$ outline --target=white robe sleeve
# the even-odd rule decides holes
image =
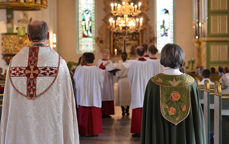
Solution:
[[[5,83],[4,90],[3,102],[2,102],[3,104],[2,109],[1,124],[1,144],[4,144],[5,142],[6,135],[7,125],[8,120],[7,120],[9,112],[10,100],[10,96],[9,98],[10,92],[9,94],[10,90],[10,84],[9,77],[8,72],[9,74],[9,69],[8,67],[7,72]]]
[[[69,138],[70,135],[72,135],[72,139],[64,139],[64,143],[68,144],[79,144],[78,124],[77,117],[75,101],[74,93],[73,91],[72,84],[69,72],[66,64],[64,60],[63,61],[63,66],[65,71],[66,87],[65,92],[66,104],[63,108],[64,113],[63,118],[63,131],[64,137]],[[69,127],[73,127],[73,129],[71,128]],[[72,130],[74,131],[71,131]]]

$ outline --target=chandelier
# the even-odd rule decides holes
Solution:
[[[142,13],[141,8],[142,3],[140,2],[137,3],[139,4],[135,4],[132,2],[128,2],[131,0],[122,0],[122,4],[115,3],[111,3],[111,12],[113,16],[109,18],[109,23],[111,31],[115,32],[126,33],[138,32],[142,30],[143,26],[143,18],[139,16]]]

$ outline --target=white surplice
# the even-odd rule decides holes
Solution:
[[[149,80],[149,76],[151,72],[148,68],[147,61],[143,61],[135,60],[136,61],[132,61],[129,69],[128,76],[129,81],[131,88],[131,103],[130,105],[132,109],[138,108],[142,108],[143,106],[144,97],[146,86]]]
[[[40,47],[39,50],[37,67],[58,67],[58,60],[59,64],[58,72],[55,79],[54,77],[44,77],[45,73],[51,75],[56,73],[46,69],[46,72],[37,77],[35,85],[36,89],[35,93],[40,96],[33,99],[26,98],[26,94],[30,94],[27,90],[31,88],[27,86],[28,77],[33,78],[33,74],[39,72],[35,69],[31,74],[26,77],[12,77],[13,73],[11,68],[16,67],[27,67],[29,55],[29,47],[25,47],[11,60],[11,65],[8,71],[6,79],[3,101],[2,117],[1,122],[1,144],[79,144],[78,125],[75,104],[75,100],[69,70],[64,60],[50,47]],[[27,74],[33,70],[29,69],[21,72]]]
[[[160,60],[156,59],[148,59],[147,61],[147,65],[149,73],[148,77],[149,79],[158,74],[162,72],[163,72],[163,67],[160,63]]]
[[[102,93],[102,101],[113,101],[114,99],[114,76],[113,74],[108,71],[110,71],[114,69],[112,62],[113,61],[107,60],[100,60],[102,59],[98,60],[98,65],[96,66],[100,67],[101,64],[105,65],[108,61],[110,63],[104,67],[106,68],[103,70],[104,80],[103,88]]]
[[[130,97],[131,95],[130,90],[130,86],[127,75],[128,75],[129,68],[129,64],[127,60],[126,62],[121,62],[117,64],[116,68],[121,70],[117,72],[116,75],[117,80],[118,84],[117,94],[116,101],[116,105],[119,106],[129,106],[130,104]]]
[[[101,108],[102,102],[102,94],[101,94],[103,86],[103,82],[104,78],[102,70],[95,66],[82,66],[75,72],[74,77],[75,85],[77,101],[77,105],[88,107],[96,107]]]

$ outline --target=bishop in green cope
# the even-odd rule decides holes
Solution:
[[[181,47],[175,44],[167,44],[162,50],[160,63],[165,67],[165,71],[151,78],[148,83],[145,94],[142,117],[141,138],[141,143],[144,144],[206,144],[205,133],[205,126],[203,114],[201,106],[199,100],[199,94],[197,86],[194,79],[190,76],[186,74],[181,73],[179,69],[184,63],[184,53]]]

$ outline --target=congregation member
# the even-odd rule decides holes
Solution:
[[[133,132],[133,137],[137,137],[140,136],[141,124],[141,119],[143,103],[145,90],[148,80],[148,76],[150,72],[149,70],[148,72],[147,61],[144,57],[145,50],[142,46],[138,46],[136,49],[136,53],[138,57],[138,59],[132,62],[131,66],[130,66],[128,74],[128,78],[130,83],[131,89],[131,102],[130,106],[132,109],[131,131],[132,134]]]
[[[108,71],[112,71],[114,68],[111,60],[109,60],[110,54],[109,50],[108,49],[104,49],[103,52],[103,58],[98,60],[98,65],[97,65],[102,71],[103,69],[104,79],[104,84],[102,92],[102,113],[103,117],[109,117],[114,114],[114,80],[115,82],[114,75]]]
[[[66,63],[55,50],[47,46],[47,42],[49,39],[49,32],[47,24],[42,21],[33,21],[28,26],[28,35],[29,39],[32,43],[32,47],[25,47],[15,56],[13,58],[10,63],[7,74],[3,99],[3,103],[1,123],[1,143],[4,144],[74,144],[79,144],[78,126],[77,119],[74,94],[69,70]]]
[[[225,75],[227,73],[229,73],[229,68],[227,67],[224,68],[224,71]]]
[[[116,104],[117,106],[121,106],[122,112],[122,116],[126,116],[125,115],[129,116],[130,97],[131,95],[130,90],[130,86],[127,75],[128,75],[129,68],[129,64],[127,58],[127,53],[125,52],[124,51],[121,55],[122,61],[115,67],[121,71],[119,71],[116,73],[116,77],[118,84],[117,95],[116,100]]]
[[[222,87],[222,92],[225,93],[229,93],[229,73],[227,73],[220,78],[220,82]]]
[[[219,66],[218,69],[218,74],[219,76],[223,76],[224,75],[224,71],[223,67]]]
[[[80,135],[87,136],[94,136],[99,135],[102,131],[102,109],[101,111],[102,103],[102,96],[103,80],[104,78],[102,70],[95,66],[93,64],[95,58],[93,53],[84,53],[82,57],[85,61],[85,65],[81,66],[81,68],[75,73],[74,78],[75,83],[76,95],[78,104],[78,119],[79,131]]]
[[[203,114],[201,106],[199,102],[199,95],[197,85],[192,77],[179,71],[179,69],[184,63],[184,54],[183,49],[179,46],[175,44],[167,44],[162,50],[161,54],[161,58],[160,62],[165,68],[164,72],[152,77],[147,86],[145,93],[144,103],[142,117],[141,144],[183,144],[187,143],[194,144],[206,144],[205,131],[205,126]]]
[[[211,74],[216,74],[216,70],[215,67],[211,67],[210,71],[211,69]]]
[[[207,80],[208,81],[210,85],[214,85],[214,81],[213,83],[210,79],[210,71],[208,69],[204,69],[206,70],[203,70],[202,75],[202,82],[201,80],[200,85],[204,85],[205,84],[205,80]]]
[[[151,45],[148,49],[149,58],[147,62],[149,74],[148,79],[149,79],[154,76],[162,72],[163,72],[163,67],[160,62],[160,61],[156,56],[156,55],[158,52],[157,48],[153,45]]]

